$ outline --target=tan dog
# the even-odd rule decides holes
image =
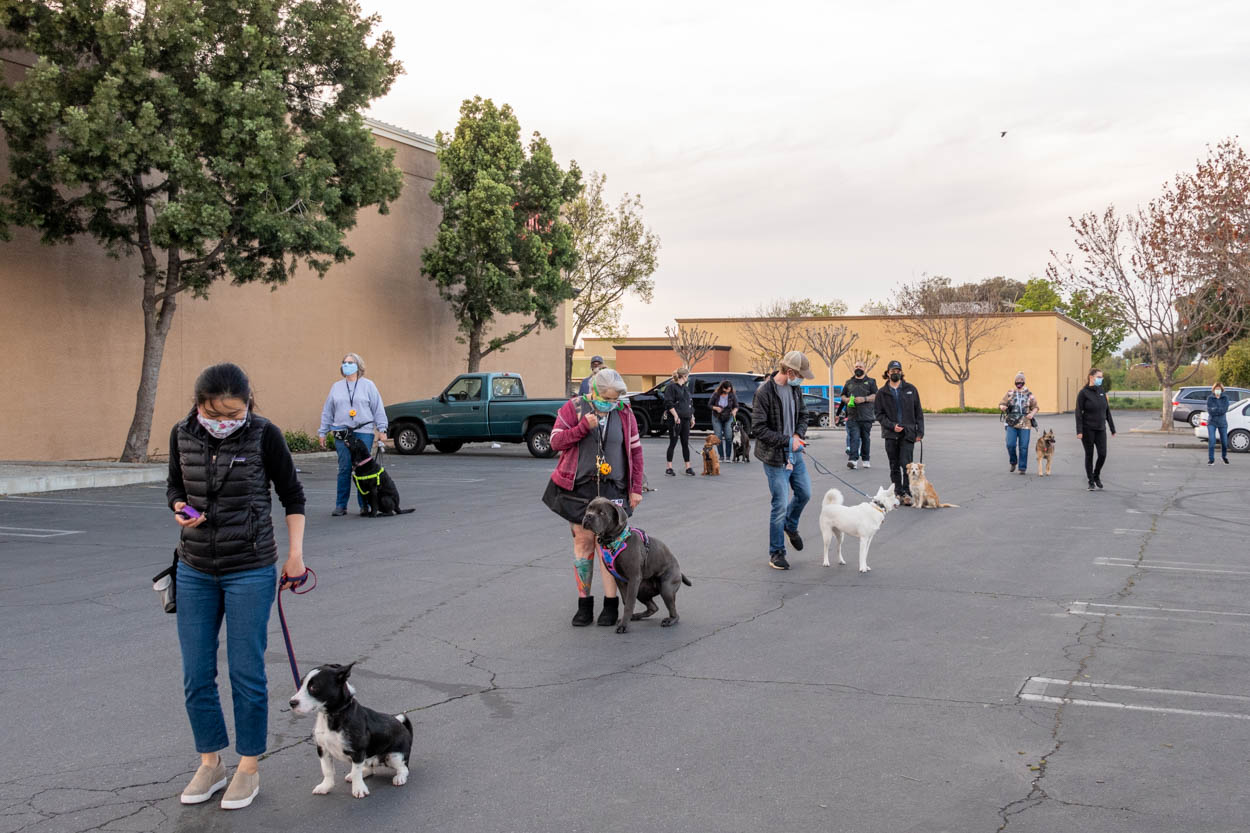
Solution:
[[[703,470],[702,474],[706,476],[716,476],[720,475],[720,461],[718,449],[720,442],[719,438],[714,434],[708,434],[705,440],[705,444],[702,451],[703,461]]]
[[[1051,466],[1055,448],[1055,437],[1052,429],[1047,429],[1038,439],[1036,444],[1037,467],[1039,476],[1047,476],[1051,474]],[[1041,467],[1044,461],[1046,470]]]
[[[915,508],[959,508],[956,504],[941,503],[934,487],[925,476],[923,463],[913,462],[906,465],[911,495]]]

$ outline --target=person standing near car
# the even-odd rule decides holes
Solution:
[[[1227,414],[1230,402],[1224,391],[1223,385],[1217,382],[1213,387],[1206,404],[1208,439],[1208,465],[1214,465],[1214,453],[1217,431],[1220,439],[1222,459],[1225,464],[1229,464],[1228,451],[1228,429]]]
[[[876,419],[875,403],[878,387],[876,380],[867,375],[864,361],[858,359],[854,364],[852,377],[845,382],[842,389],[841,400],[846,412],[846,418],[848,469],[855,470],[861,463],[864,469],[870,468],[870,446],[871,428]]]
[[[731,381],[726,380],[721,382],[711,396],[710,403],[714,433],[720,441],[719,454],[723,462],[728,462],[732,459],[734,427],[738,411],[738,402]]]
[[[755,442],[755,455],[763,463],[771,497],[769,532],[769,567],[780,570],[789,570],[785,546],[786,536],[797,552],[804,546],[798,527],[802,511],[810,499],[811,489],[802,451],[807,431],[807,416],[801,388],[802,380],[814,378],[809,361],[801,351],[791,351],[782,358],[777,371],[759,385],[752,407],[751,435]]]
[[[375,384],[365,377],[365,363],[357,353],[347,353],[341,361],[340,372],[343,378],[333,383],[324,404],[318,434],[320,446],[326,448],[327,432],[349,430],[369,448],[373,448],[374,433],[367,428],[375,427],[379,443],[386,442],[387,418],[380,394]],[[348,501],[352,490],[352,462],[346,442],[335,442],[335,448],[338,458],[338,470],[335,507],[332,516],[346,515]],[[364,508],[364,496],[357,491],[357,502],[363,514]]]
[[[881,425],[885,448],[889,462],[891,479],[896,493],[903,505],[914,505],[910,493],[909,476],[905,467],[913,460],[915,442],[923,440],[924,428],[924,416],[917,387],[905,381],[900,361],[892,360],[887,367],[885,375],[887,383],[878,393],[875,401],[877,421]]]
[[[690,370],[685,367],[680,367],[674,372],[670,384],[666,386],[663,397],[666,416],[670,419],[670,439],[666,455],[666,476],[676,476],[672,466],[675,447],[680,439],[686,474],[693,477],[696,473],[691,467],[690,447],[689,442],[695,419],[692,399],[688,386]]]
[[[602,356],[596,355],[591,358],[590,365],[590,374],[583,379],[579,388],[578,394],[582,396],[588,396],[591,392],[591,382],[597,372],[605,366]]]
[[[551,437],[551,447],[561,455],[542,498],[544,504],[570,524],[573,540],[575,574],[578,592],[578,610],[570,623],[575,627],[586,627],[592,622],[594,602],[592,583],[596,560],[604,589],[604,603],[597,625],[616,626],[620,614],[617,585],[600,558],[596,558],[596,535],[582,525],[589,501],[600,495],[620,505],[631,515],[641,502],[644,477],[642,445],[633,411],[624,396],[626,385],[617,370],[604,368],[592,378],[590,394],[573,398],[559,409]]]
[[[1026,386],[1025,372],[1021,371],[1016,374],[1014,381],[1014,389],[1008,391],[1000,402],[1000,410],[1004,415],[1007,447],[1010,467],[1009,472],[1015,472],[1018,464],[1019,474],[1026,475],[1032,422],[1039,409],[1036,398]]]
[[[1103,488],[1100,475],[1107,456],[1107,430],[1114,437],[1116,432],[1108,401],[1102,387],[1104,376],[1098,368],[1091,368],[1088,375],[1088,384],[1078,393],[1075,410],[1077,438],[1081,440],[1085,451],[1085,466],[1089,491]],[[1095,463],[1094,455],[1096,450],[1098,455]]]

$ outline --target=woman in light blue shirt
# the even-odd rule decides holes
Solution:
[[[318,435],[322,448],[326,446],[326,434],[331,431],[350,430],[371,449],[376,431],[379,442],[385,442],[388,423],[380,393],[372,381],[365,377],[365,364],[358,354],[348,352],[342,359],[340,371],[344,378],[333,384],[323,407]],[[335,442],[339,467],[337,485],[336,505],[332,515],[344,516],[352,487],[351,474],[352,470],[351,457],[345,442]],[[364,504],[362,496],[357,492],[357,503],[363,511]]]

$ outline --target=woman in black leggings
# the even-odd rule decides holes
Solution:
[[[681,367],[674,372],[671,383],[666,386],[663,397],[665,412],[670,419],[670,440],[666,456],[666,476],[676,476],[672,466],[675,447],[680,439],[686,474],[692,476],[696,475],[690,464],[690,431],[694,424],[694,411],[690,392],[687,386],[690,371],[685,367]]]
[[[1085,449],[1085,465],[1089,491],[1103,488],[1100,476],[1107,454],[1107,430],[1113,437],[1116,432],[1106,393],[1102,388],[1103,374],[1098,368],[1090,368],[1087,385],[1078,394],[1076,404],[1076,432]],[[1094,458],[1095,450],[1097,455],[1096,463]]]

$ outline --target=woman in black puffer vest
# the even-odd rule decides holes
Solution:
[[[220,804],[225,810],[247,807],[259,791],[258,758],[266,749],[268,697],[264,660],[268,621],[276,590],[278,549],[273,527],[269,486],[271,480],[286,512],[289,550],[281,575],[295,577],[305,575],[302,552],[305,500],[282,430],[256,414],[248,377],[234,364],[220,364],[205,369],[195,383],[195,409],[171,431],[167,500],[181,529],[176,598],[178,635],[182,653],[185,702],[201,764],[180,799],[185,805],[206,802],[227,783],[226,770],[218,752],[229,744],[216,682],[218,641],[221,622],[226,620],[227,651],[239,765]]]

